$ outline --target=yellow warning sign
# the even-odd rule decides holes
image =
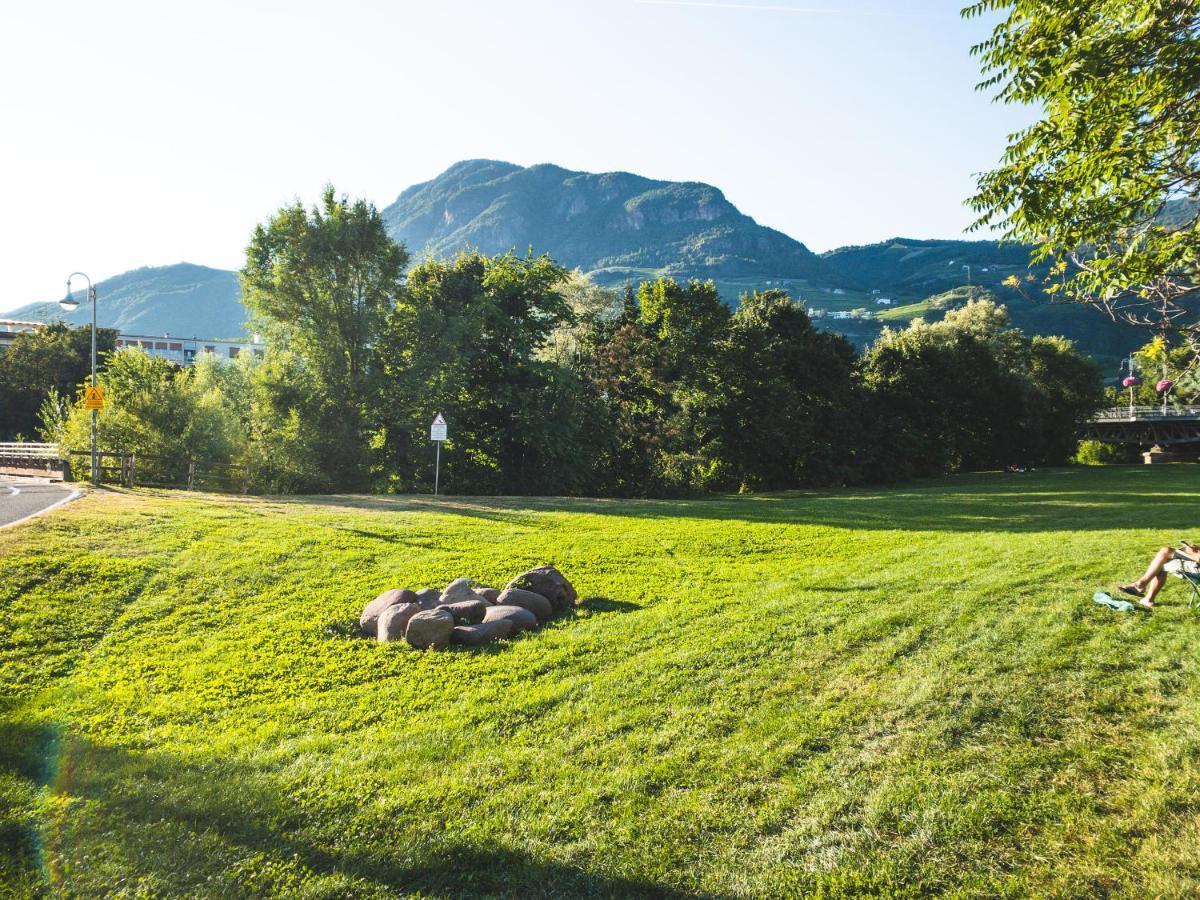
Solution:
[[[105,405],[105,391],[103,387],[97,386],[85,388],[85,392],[84,405],[86,409],[103,409]]]

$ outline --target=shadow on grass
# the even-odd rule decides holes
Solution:
[[[599,614],[614,612],[624,613],[636,611],[642,609],[641,605],[632,602],[612,599],[600,596],[587,597],[576,608]]]
[[[19,794],[11,793],[15,790],[32,793],[48,784],[53,776],[53,762],[59,742],[59,730],[51,725],[25,722],[13,711],[0,709],[0,784],[5,784],[0,789],[0,894],[7,896],[34,895],[42,877],[40,836],[31,819],[15,814],[23,805]]]
[[[200,891],[232,896],[286,894],[289,886],[317,881],[336,896],[380,893],[441,897],[488,896],[511,897],[675,897],[683,894],[651,882],[599,873],[504,846],[502,834],[486,846],[466,845],[390,813],[374,812],[388,821],[363,821],[372,815],[371,806],[321,805],[309,798],[300,804],[269,774],[241,762],[221,758],[201,763],[157,752],[136,752],[95,744],[73,734],[68,741],[69,766],[76,774],[64,792],[89,802],[81,819],[64,824],[65,833],[47,835],[52,868],[66,893],[97,897],[115,886],[105,882],[114,876],[127,886],[142,880],[171,895]],[[96,853],[111,862],[100,874],[79,863]],[[372,836],[360,840],[346,839],[358,827]],[[405,840],[404,831],[421,837]]]
[[[853,488],[667,500],[647,500],[541,497],[489,497],[325,496],[269,498],[275,503],[387,511],[417,511],[469,517],[518,526],[542,527],[537,513],[587,514],[643,519],[670,518],[773,524],[810,524],[857,530],[1040,532],[1106,530],[1122,526],[1126,520],[1153,521],[1153,526],[1172,529],[1197,527],[1195,499],[1200,467],[1190,464],[1150,467],[1126,466],[1049,469],[1025,474],[977,473],[919,480],[878,488]],[[383,540],[392,540],[381,535],[363,534]]]

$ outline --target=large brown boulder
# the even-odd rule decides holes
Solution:
[[[374,637],[377,633],[377,624],[381,613],[390,606],[405,603],[415,602],[417,598],[415,593],[407,589],[392,589],[383,592],[366,605],[360,617],[360,628],[364,636]]]
[[[449,610],[453,616],[456,624],[477,624],[484,621],[486,612],[491,606],[481,598],[476,598],[440,605],[439,608]]]
[[[469,646],[481,646],[508,637],[513,629],[512,623],[506,620],[502,620],[479,624],[454,626],[451,639],[453,643]]]
[[[496,621],[508,621],[512,623],[514,633],[536,629],[539,623],[536,615],[529,610],[522,607],[511,605],[496,605],[488,608],[484,617],[484,623]]]
[[[454,626],[454,617],[448,609],[441,607],[430,610],[423,610],[412,616],[408,623],[405,636],[409,644],[417,649],[440,649],[449,645]]]
[[[385,609],[378,617],[376,638],[380,642],[387,642],[404,639],[410,619],[417,613],[422,611],[420,604],[415,602],[409,602],[396,604]]]
[[[549,600],[542,595],[534,592],[517,588],[508,588],[499,595],[497,605],[517,606],[526,609],[535,615],[539,623],[543,623],[552,617],[554,612]]]
[[[508,584],[506,589],[517,588],[537,593],[543,596],[549,601],[556,612],[564,611],[578,603],[578,593],[566,578],[554,565],[543,565],[523,573],[515,578]]]

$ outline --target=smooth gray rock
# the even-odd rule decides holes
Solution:
[[[420,604],[415,602],[394,604],[386,609],[378,616],[377,633],[376,637],[379,642],[389,642],[404,639],[409,622],[414,615],[422,611]]]
[[[383,592],[366,605],[360,617],[360,628],[364,636],[374,637],[377,633],[377,624],[381,613],[386,609],[391,606],[403,603],[415,602],[417,594],[407,589],[392,589]]]
[[[453,643],[469,646],[481,646],[508,637],[512,633],[513,627],[512,622],[505,620],[501,620],[479,624],[454,626],[451,639]]]
[[[432,609],[438,604],[441,596],[441,592],[434,588],[425,588],[416,592],[417,602],[420,603],[423,609]]]
[[[496,603],[497,599],[501,593],[500,589],[492,587],[475,587],[475,593],[482,597],[490,603]]]
[[[484,623],[496,621],[508,621],[512,623],[514,634],[520,631],[535,630],[539,624],[536,614],[525,608],[513,605],[496,605],[488,608],[484,617]]]
[[[491,606],[481,598],[464,600],[442,605],[438,608],[449,610],[453,616],[456,624],[477,624],[483,622],[487,611]]]
[[[482,600],[483,598],[473,590],[471,579],[460,578],[451,582],[442,593],[440,603],[446,605],[469,600]]]
[[[575,605],[578,601],[578,593],[566,578],[554,565],[542,565],[519,575],[508,584],[506,589],[518,588],[540,594],[548,600],[556,612],[565,610]]]
[[[423,610],[412,616],[408,623],[405,636],[409,644],[417,649],[440,649],[448,646],[454,627],[454,618],[450,611],[442,607],[430,610]]]
[[[552,617],[554,612],[549,600],[537,593],[517,588],[508,588],[500,594],[497,605],[506,605],[517,606],[528,610],[536,616],[539,623],[543,623]]]

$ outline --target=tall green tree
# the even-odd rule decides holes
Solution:
[[[375,415],[381,392],[379,353],[380,341],[387,318],[402,293],[407,252],[388,236],[381,216],[371,203],[337,196],[331,186],[326,188],[319,204],[307,210],[299,202],[281,209],[266,223],[255,228],[241,274],[244,299],[256,324],[266,336],[271,352],[288,352],[296,375],[308,382],[296,414],[304,421],[299,427],[311,437],[316,464],[330,488],[360,488],[368,484],[372,432],[378,427]]]
[[[714,401],[730,488],[777,489],[859,480],[853,439],[858,423],[858,400],[853,373],[857,357],[851,344],[839,335],[814,329],[805,310],[781,290],[744,294],[720,346],[722,361],[719,386]]]
[[[1042,112],[1040,120],[1012,136],[999,167],[981,177],[971,204],[979,216],[975,227],[997,227],[1009,238],[1037,242],[1033,260],[1053,262],[1049,292],[1104,307],[1114,318],[1164,332],[1176,331],[1200,351],[1200,275],[1200,60],[1200,8],[1194,0],[981,0],[962,11],[968,18],[996,12],[1005,16],[976,48],[986,78],[978,87],[993,91],[1000,102],[1033,107]]]
[[[39,410],[52,393],[59,397],[73,398],[86,378],[90,377],[91,326],[73,329],[62,323],[52,323],[40,329],[18,334],[12,345],[0,353],[0,440],[12,440],[19,435],[34,440],[39,427]],[[117,331],[109,329],[97,329],[97,355],[101,367],[115,348]]]
[[[1064,339],[1029,338],[1009,326],[1005,309],[988,301],[975,301],[932,324],[918,319],[902,330],[886,330],[862,357],[861,371],[870,399],[869,432],[863,444],[877,456],[876,469],[885,469],[880,480],[1000,467],[1011,464],[1063,464],[1074,454],[1079,427],[1104,402],[1099,368]]]
[[[571,371],[544,356],[550,338],[574,319],[562,291],[569,274],[548,257],[507,255],[492,257],[470,252],[450,261],[425,260],[410,272],[404,301],[393,311],[382,345],[388,389],[385,402],[387,425],[381,441],[390,486],[397,489],[425,488],[433,482],[433,452],[428,440],[429,423],[439,411],[448,420],[450,437],[443,455],[443,483],[453,492],[500,493],[578,492],[591,471],[579,442],[581,422],[580,386]]]
[[[663,375],[673,381],[697,382],[702,378],[711,360],[714,345],[723,335],[731,314],[729,307],[722,301],[713,281],[694,280],[683,286],[669,277],[641,283],[638,292],[638,305],[643,326],[661,343],[667,368]]]

